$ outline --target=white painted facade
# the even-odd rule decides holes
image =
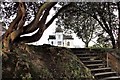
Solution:
[[[49,40],[48,44],[55,45],[56,45],[56,41],[53,39],[49,39]]]
[[[71,35],[64,35],[62,29],[60,28],[56,28],[56,30],[55,35],[49,35],[48,42],[48,44],[56,46],[64,47],[73,48],[74,47],[73,43],[73,39]]]
[[[74,47],[73,44],[73,40],[64,40],[64,47],[73,48]]]

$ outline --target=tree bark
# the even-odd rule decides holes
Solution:
[[[88,48],[88,43],[85,43],[85,47]]]
[[[9,33],[11,33],[13,31],[13,29],[15,29],[16,27],[15,27],[16,23],[18,23],[20,20],[22,16],[22,14],[20,9],[20,6],[18,7],[18,10],[16,17],[11,23],[7,31],[6,31],[6,33],[4,34],[4,37],[7,37],[9,35]],[[19,4],[20,5],[20,4]]]
[[[118,19],[119,23],[118,34],[118,41],[117,42],[118,46],[117,44],[119,50],[120,48],[120,0],[118,3],[117,1],[118,13],[118,17],[119,21]]]
[[[8,51],[11,50],[11,46],[13,42],[23,30],[23,26],[25,22],[24,18],[25,18],[26,9],[25,9],[25,6],[23,2],[19,2],[19,9],[22,16],[21,16],[21,19],[18,21],[18,23],[16,23],[16,21],[13,22],[14,23],[14,25],[12,24],[12,26],[10,26],[9,30],[6,32],[5,38],[4,38],[3,45],[4,45],[4,49],[5,49],[5,51]],[[16,30],[14,30],[15,28],[16,27]],[[8,31],[11,30],[11,31]],[[19,29],[17,30],[17,29]],[[17,27],[16,27],[17,26]]]
[[[115,49],[116,47],[115,39],[112,33],[108,34],[111,35],[110,38],[111,42],[112,40],[112,45],[113,47],[111,48]]]
[[[5,33],[3,37],[3,40],[2,40],[4,47],[5,50],[9,50],[6,48],[9,48],[9,44],[7,43],[9,43],[9,39],[11,38],[8,38],[9,34],[14,30],[16,29],[17,25],[17,24],[20,20],[22,16],[22,14],[20,8],[20,4],[19,2],[18,10],[16,18],[12,21],[8,29]]]

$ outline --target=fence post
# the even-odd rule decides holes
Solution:
[[[108,55],[108,51],[107,53],[107,67],[109,67],[109,63],[108,60],[109,62]]]

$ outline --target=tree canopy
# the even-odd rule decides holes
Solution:
[[[66,20],[63,18],[69,18],[69,20],[76,19],[75,21],[71,22],[70,26],[74,28],[76,24],[72,25],[73,22],[75,22],[75,24],[77,19],[78,21],[77,23],[79,23],[79,18],[81,19],[81,14],[83,18],[82,17],[83,21],[81,29],[82,28],[86,29],[88,32],[88,28],[90,31],[87,33],[91,33],[92,24],[96,23],[95,22],[99,23],[99,24],[103,29],[110,37],[110,39],[112,42],[113,48],[117,47],[116,46],[116,39],[114,35],[114,31],[118,30],[118,27],[116,27],[116,17],[113,13],[116,8],[119,12],[119,4],[120,2],[114,3],[110,2],[106,2],[100,3],[101,2],[96,3],[90,2],[60,2],[58,3],[62,6],[58,8],[54,6],[59,2],[44,2],[40,1],[38,2],[1,2],[2,12],[2,16],[4,23],[8,24],[8,28],[4,35],[3,36],[3,46],[5,50],[11,50],[11,45],[13,45],[20,42],[28,43],[38,41],[41,37],[46,29],[51,25],[55,18],[60,17],[61,17],[60,21],[61,19]],[[48,22],[47,20],[47,16],[48,18],[49,13],[52,8],[56,9],[55,12],[56,12]],[[35,31],[38,30],[36,33],[30,36],[22,36],[22,35],[31,33]],[[118,39],[117,40],[119,45],[120,41],[119,37],[120,31],[120,30],[119,30],[117,35]],[[89,20],[94,20],[94,22],[91,22],[89,23]],[[66,26],[66,23],[69,23],[69,21],[64,21]],[[79,27],[78,30],[79,31],[83,32],[82,31]],[[15,19],[10,20],[11,17]],[[76,18],[78,15],[79,17],[78,19]],[[87,27],[89,25],[91,25],[91,27]],[[87,39],[86,35],[84,36]],[[85,17],[86,15],[86,19]],[[86,24],[87,22],[88,24]],[[83,27],[84,25],[85,27]],[[81,21],[82,23],[82,20]]]
[[[110,37],[109,39],[111,40],[113,48],[117,47],[116,46],[116,41],[120,41],[116,38],[118,37],[115,37],[117,35],[118,36],[118,25],[116,21],[117,20],[117,16],[114,13],[115,10],[118,10],[117,5],[117,3],[107,2],[96,2],[98,3],[94,2],[81,2],[77,3],[73,3],[73,4],[67,11],[66,9],[64,13],[61,13],[60,17],[57,18],[59,18],[57,23],[60,22],[62,23],[59,25],[60,24],[56,24],[60,26],[60,25],[61,25],[65,26],[66,29],[66,26],[69,27],[69,29],[73,29],[71,30],[75,29],[79,32],[80,31],[78,31],[80,26],[78,25],[81,24],[80,21],[85,22],[81,20],[85,19],[85,15],[88,15],[93,18]],[[82,19],[78,19],[82,16],[84,16],[84,18]],[[74,27],[78,26],[78,28],[76,28]],[[76,18],[76,19],[73,18],[77,17]],[[61,18],[62,20],[62,21],[60,20]],[[75,20],[73,21],[70,20]],[[76,23],[77,22],[79,23]]]

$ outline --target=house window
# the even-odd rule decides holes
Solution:
[[[58,45],[61,45],[61,41],[58,41]]]
[[[67,46],[70,46],[70,42],[67,42]]]
[[[52,46],[53,45],[53,41],[51,41]]]

